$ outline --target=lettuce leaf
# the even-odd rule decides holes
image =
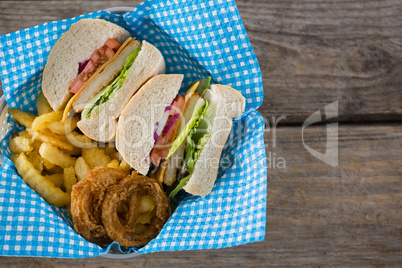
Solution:
[[[204,79],[204,83],[202,85],[203,91],[210,88],[211,78],[211,76],[208,76],[208,77]],[[201,93],[203,93],[202,91]]]
[[[173,199],[177,194],[186,184],[190,178],[190,175],[188,175],[188,176],[182,179],[177,185],[169,194],[169,199]]]
[[[206,103],[201,97],[197,102],[190,120],[189,121],[181,132],[175,139],[172,145],[166,158],[167,160],[170,156],[174,155],[173,154],[185,140],[192,130],[197,122],[200,116],[204,111],[206,106]]]
[[[81,118],[89,118],[96,107],[100,106],[103,103],[107,102],[110,98],[111,94],[117,90],[121,87],[128,76],[129,72],[129,69],[133,64],[139,53],[141,49],[142,45],[140,44],[134,52],[130,54],[127,58],[124,66],[122,70],[118,76],[107,86],[102,90],[90,101],[90,105],[88,105],[88,108],[84,109],[82,113]]]
[[[178,174],[190,174],[181,180],[174,190],[169,194],[169,198],[171,199],[184,187],[191,176],[193,172],[195,164],[211,135],[211,120],[213,120],[213,117],[216,110],[216,105],[210,105],[207,99],[206,104],[201,114],[193,128],[187,137],[187,142],[183,161],[181,169]],[[182,181],[186,179],[185,183]]]
[[[207,76],[209,77],[203,79],[197,80],[193,82],[189,85],[189,89],[190,88],[195,84],[198,82],[199,82],[199,84],[196,90],[196,92],[200,94],[201,95],[203,94],[204,90],[209,89],[210,87],[211,80],[211,76]]]

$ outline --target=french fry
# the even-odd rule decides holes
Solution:
[[[61,135],[65,135],[65,127],[63,123],[58,121],[57,122],[53,122],[49,123],[48,127],[50,131],[56,134]]]
[[[39,151],[40,155],[45,159],[53,164],[54,164],[61,167],[61,168],[65,168],[70,167],[75,165],[76,159],[58,149],[58,148],[54,146],[49,143],[44,143],[40,146]]]
[[[140,213],[137,218],[136,220],[136,224],[150,224],[151,220],[151,213]]]
[[[9,112],[13,117],[16,122],[28,128],[30,128],[31,127],[36,116],[28,112],[24,112],[18,109],[10,109]]]
[[[43,94],[43,92],[40,92],[38,96],[36,104],[37,110],[39,115],[47,114],[53,112],[53,110],[49,104],[47,100]]]
[[[137,223],[135,224],[150,224],[152,219],[152,218],[156,216],[156,211],[157,210],[153,209],[151,211],[143,213],[139,213],[139,214],[135,222]]]
[[[112,160],[112,161],[107,164],[107,167],[115,168],[119,168],[119,161],[115,159]]]
[[[65,120],[64,125],[65,123],[66,133],[70,133],[74,131],[77,127],[77,124],[80,120],[80,118],[77,114],[76,116],[70,117]]]
[[[95,146],[90,138],[75,131],[66,134],[66,137],[69,142],[73,145],[80,148],[90,148]]]
[[[40,145],[41,147],[42,142],[38,140],[33,139],[32,145],[34,149],[35,150],[39,150]]]
[[[80,181],[85,178],[87,174],[90,170],[89,166],[85,161],[83,157],[79,157],[76,162],[74,167],[76,175],[77,175],[77,179]]]
[[[136,235],[140,235],[144,233],[148,228],[147,225],[141,224],[135,224],[134,228],[134,232]]]
[[[115,159],[119,161],[119,162],[123,160],[123,158],[120,154],[119,152],[116,152],[110,155],[112,159]]]
[[[111,158],[107,155],[105,153],[101,148],[100,150],[97,146],[92,148],[83,148],[82,151],[82,156],[87,164],[88,164],[91,170],[95,168],[96,167],[105,167],[111,160]]]
[[[77,147],[73,147],[75,148],[71,151],[65,151],[68,153],[72,156],[76,156],[81,155],[82,151],[82,149]]]
[[[59,121],[50,123],[48,126],[49,130],[56,134],[61,135],[66,135],[66,133],[71,133],[77,127],[77,123],[79,120],[79,118],[77,117],[73,117],[71,118],[67,118],[65,122],[66,123],[63,123]]]
[[[13,157],[14,163],[16,167],[19,174],[22,178],[29,186],[46,200],[48,204],[60,207],[67,206],[70,202],[70,195],[64,192],[43,176],[42,176],[38,170],[36,170],[32,164],[25,155],[22,153],[17,156],[16,155]]]
[[[41,172],[43,171],[43,167],[44,163],[43,164],[43,159],[40,155],[38,151],[39,150],[35,150],[27,154],[27,156],[28,160],[32,163],[36,170],[39,170],[37,171]]]
[[[56,187],[60,188],[64,188],[64,184],[63,173],[56,173],[52,174],[43,176],[48,180],[52,182]]]
[[[22,136],[17,136],[11,139],[10,139],[9,143],[10,149],[12,153],[17,154],[24,152],[29,152],[33,150],[32,141],[32,140]]]
[[[71,150],[67,150],[63,149],[62,151],[63,151],[68,154],[72,156],[76,156],[81,155],[82,149],[78,147],[73,146],[73,149]]]
[[[103,149],[107,155],[111,156],[111,158],[113,154],[117,153],[117,151],[113,145],[114,144],[108,143],[104,149]]]
[[[123,160],[122,161],[119,166],[120,166],[121,169],[128,173],[130,173],[131,169],[130,165],[126,162]]]
[[[74,167],[69,167],[67,168],[66,169],[65,167],[63,176],[64,180],[64,185],[67,193],[70,194],[71,194],[72,189],[73,185],[77,183],[77,180],[75,172]]]
[[[18,136],[26,138],[32,141],[33,139],[31,135],[29,134],[27,130],[23,130],[25,131],[21,131],[18,135]]]
[[[32,124],[32,126],[31,128],[36,131],[44,130],[44,129],[48,128],[49,124],[51,123],[60,121],[62,117],[62,112],[52,112],[50,113],[44,114],[35,118]]]
[[[61,173],[61,175],[64,171],[64,169],[59,166],[55,165],[54,166],[54,167],[50,169],[47,170],[47,173],[50,174]]]
[[[43,159],[44,163],[44,167],[46,170],[50,170],[54,168],[56,165],[55,165],[51,163],[45,159]]]
[[[46,129],[42,130],[44,131],[35,131],[29,128],[28,129],[28,133],[34,137],[34,139],[38,140],[44,143],[49,143],[52,145],[65,150],[70,151],[74,150],[74,148],[71,144],[66,141],[63,140],[64,138],[58,135],[53,133],[50,130]]]
[[[162,184],[164,182],[165,174],[166,171],[169,163],[169,160],[163,160],[163,162],[161,164],[160,169],[159,167],[156,173],[156,177],[160,184]]]
[[[155,202],[152,197],[153,196],[146,195],[142,197],[140,201],[140,207],[139,209],[140,213],[144,213],[152,211],[155,207]]]

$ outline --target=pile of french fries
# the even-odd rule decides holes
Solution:
[[[19,174],[26,183],[46,200],[48,204],[60,207],[69,207],[72,188],[75,183],[85,178],[88,172],[96,167],[109,167],[120,168],[129,173],[131,168],[122,158],[111,144],[106,144],[101,148],[88,137],[78,132],[77,129],[78,116],[69,117],[63,124],[62,119],[62,112],[54,112],[41,92],[37,99],[37,106],[38,116],[16,109],[8,110],[16,122],[26,127],[26,130],[19,133],[14,133],[9,143],[12,155],[11,159],[15,165]]]

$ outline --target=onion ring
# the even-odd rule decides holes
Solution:
[[[153,179],[133,173],[133,174],[120,181],[119,183],[109,188],[103,202],[102,209],[102,221],[105,228],[111,239],[117,242],[122,246],[127,247],[140,247],[145,245],[158,235],[158,234],[168,219],[171,213],[168,199],[157,180]],[[152,197],[156,205],[156,216],[152,219],[151,224],[144,233],[140,235],[136,235],[133,226],[139,213],[140,203],[140,195],[145,193]],[[126,216],[128,223],[124,225],[121,222],[118,215],[117,207],[120,202],[125,202],[129,204],[129,208]]]
[[[120,169],[116,168],[111,168],[101,167],[90,171],[85,178],[73,186],[71,197],[71,212],[74,224],[75,231],[83,236],[87,240],[101,245],[110,244],[112,241],[106,231],[102,223],[102,205],[107,189],[111,186],[119,182],[124,178],[127,177],[127,173]]]

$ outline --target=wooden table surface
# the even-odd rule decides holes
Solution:
[[[237,5],[261,67],[264,86],[264,103],[259,110],[268,122],[265,138],[269,165],[268,174],[267,224],[265,241],[226,249],[152,254],[132,259],[117,261],[99,257],[80,260],[0,257],[0,267],[60,267],[73,265],[77,267],[142,267],[213,266],[220,267],[255,266],[402,266],[402,18],[402,4],[401,0],[367,1],[363,0],[343,1],[306,0],[302,1],[280,0],[237,0]],[[135,6],[141,1],[0,1],[0,35],[49,21],[62,19],[114,6]],[[336,168],[321,161],[308,152],[302,142],[302,124],[314,112],[338,100],[338,116],[327,121],[339,122],[338,148],[339,162]],[[324,154],[326,143],[326,123],[308,126],[304,132],[304,143]],[[282,116],[278,125],[274,130],[272,122]]]

